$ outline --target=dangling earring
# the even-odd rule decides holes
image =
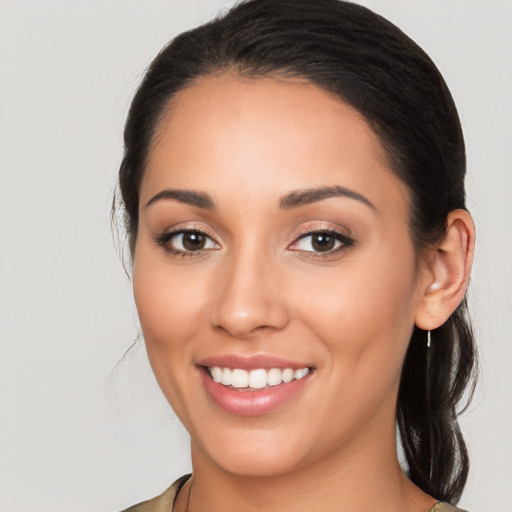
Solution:
[[[427,335],[427,348],[430,348],[431,346],[431,330],[428,330]]]

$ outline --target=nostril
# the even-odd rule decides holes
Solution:
[[[214,328],[219,332],[225,335],[239,339],[247,339],[251,338],[255,336],[263,336],[268,335],[279,330],[280,328],[269,325],[258,325],[254,327],[244,327],[240,325],[236,326],[233,325],[229,326],[219,325],[215,325]]]

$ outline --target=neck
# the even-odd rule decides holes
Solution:
[[[382,433],[378,436],[379,444],[362,450],[360,443],[357,447],[344,447],[341,453],[332,453],[318,461],[282,474],[267,476],[239,475],[230,473],[217,465],[197,446],[192,443],[193,484],[190,496],[190,512],[206,510],[210,512],[231,512],[243,510],[247,512],[302,512],[339,512],[341,504],[345,512],[366,512],[370,510],[401,512],[421,512],[431,507],[435,500],[425,494],[407,480],[398,463],[393,429],[392,435],[388,437],[388,442],[383,442]]]

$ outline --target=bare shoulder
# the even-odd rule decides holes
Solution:
[[[132,506],[122,511],[123,512],[172,512],[175,500],[178,493],[181,488],[191,475],[184,475],[177,480],[166,490],[161,494],[151,499]]]

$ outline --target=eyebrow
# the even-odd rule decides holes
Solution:
[[[359,201],[368,206],[372,209],[376,210],[375,206],[364,196],[359,193],[341,186],[331,186],[297,190],[287,194],[280,199],[279,204],[282,209],[290,209],[303,206],[334,197],[345,197]],[[146,208],[160,200],[176,200],[180,202],[201,208],[211,210],[217,209],[215,203],[211,197],[206,193],[189,190],[169,189],[164,189],[151,198],[146,204]]]
[[[211,210],[216,208],[214,201],[209,195],[205,193],[188,190],[164,189],[151,198],[146,204],[147,207],[160,200],[176,200],[180,202],[201,208]]]
[[[376,211],[376,207],[364,196],[359,193],[341,186],[332,186],[330,187],[323,187],[293,191],[281,198],[280,203],[280,207],[284,209],[290,209],[306,205],[334,197],[345,197],[359,201]]]

